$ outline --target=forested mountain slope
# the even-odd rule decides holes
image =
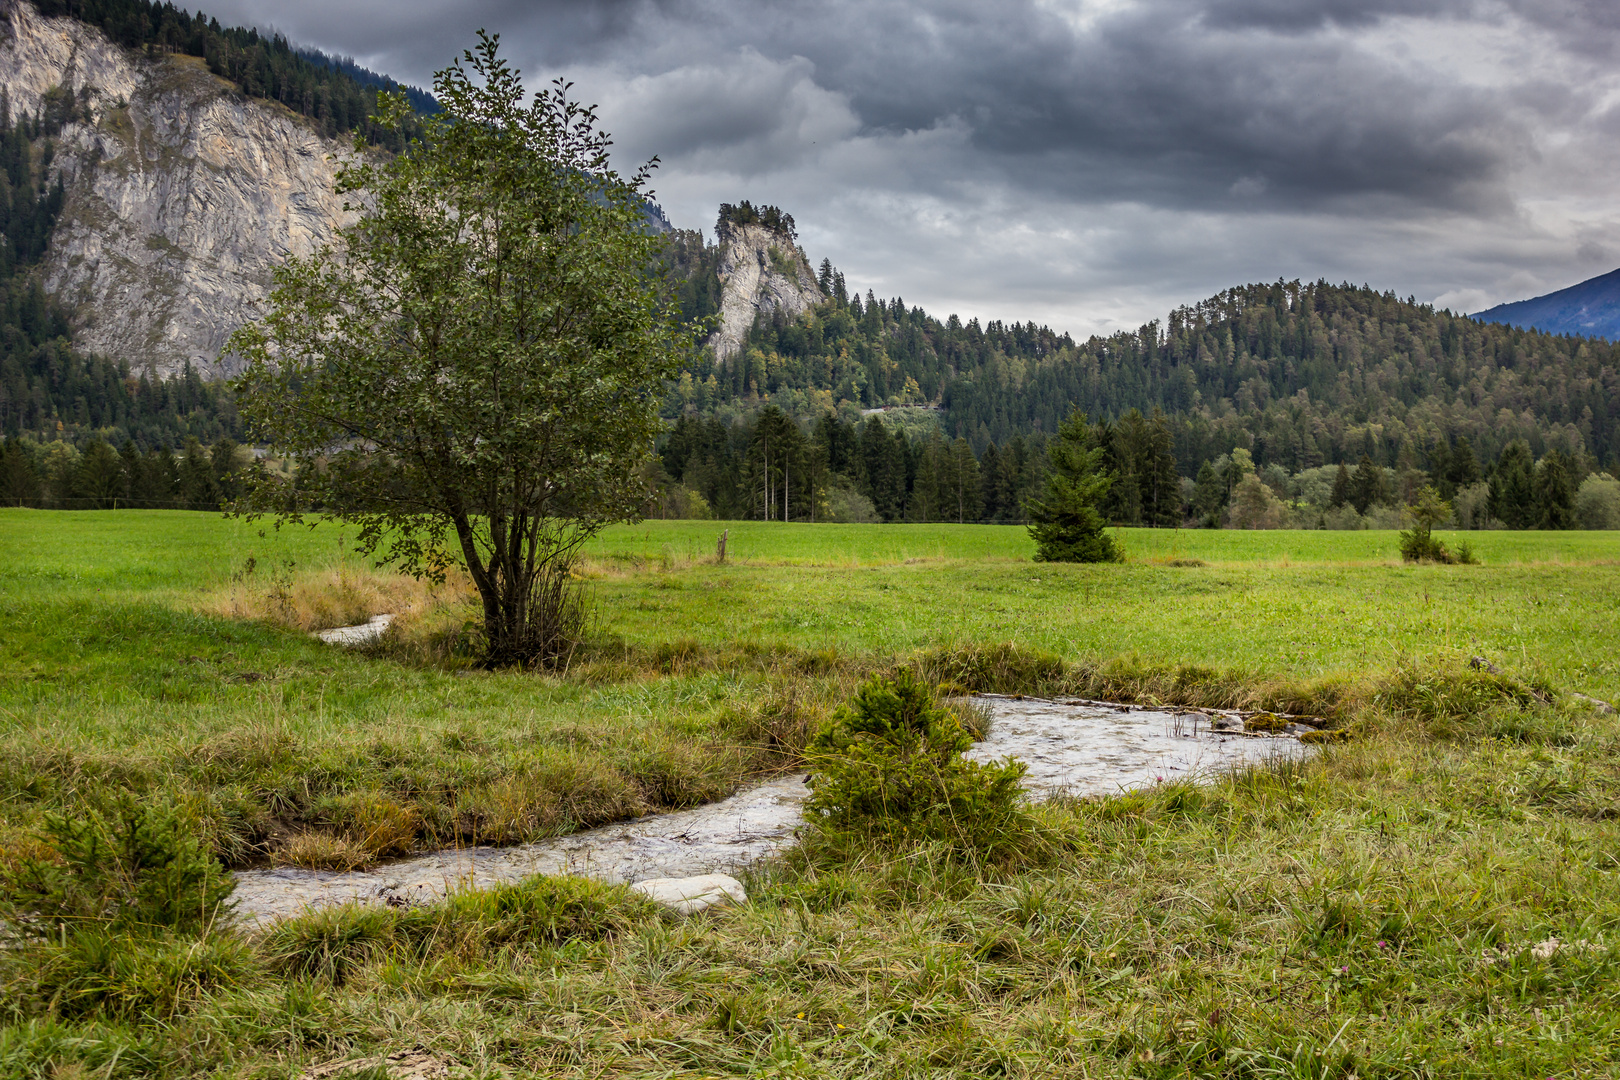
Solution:
[[[1507,444],[1522,438],[1538,456],[1551,447],[1609,462],[1620,452],[1620,348],[1609,342],[1547,334],[1479,321],[1364,287],[1294,282],[1242,286],[1175,311],[1137,331],[1079,342],[1043,326],[934,317],[901,301],[844,296],[841,279],[824,264],[822,275],[832,299],[801,319],[760,319],[733,360],[696,356],[669,401],[670,415],[690,412],[728,419],[772,402],[800,418],[910,403],[939,405],[948,435],[965,437],[978,453],[1017,434],[1051,432],[1072,407],[1108,421],[1134,410],[1166,413],[1181,475],[1192,476],[1202,461],[1239,447],[1250,449],[1256,465],[1277,464],[1292,471],[1367,457],[1387,467],[1436,443],[1466,437],[1480,455],[1493,460]]]

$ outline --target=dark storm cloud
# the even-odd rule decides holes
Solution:
[[[535,78],[574,77],[630,159],[660,155],[659,191],[680,224],[707,225],[719,200],[782,201],[808,236],[858,277],[939,295],[954,289],[989,313],[1018,318],[1020,305],[1129,313],[1247,279],[1297,273],[1352,277],[1466,305],[1606,269],[1601,260],[1620,259],[1620,222],[1610,190],[1620,89],[1612,64],[1620,34],[1620,5],[1608,0],[890,0],[618,0],[601,3],[470,0],[466,3],[221,0],[219,16],[264,25],[423,85],[483,27],[502,32],[507,56]]]

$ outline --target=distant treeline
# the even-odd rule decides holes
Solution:
[[[231,439],[221,439],[210,448],[191,438],[179,452],[155,448],[142,454],[130,440],[118,451],[99,438],[92,438],[81,448],[60,440],[45,444],[13,438],[0,445],[0,505],[65,509],[99,509],[144,508],[215,510],[239,493],[237,475],[251,460]]]
[[[46,16],[70,16],[101,29],[112,41],[125,47],[202,57],[212,73],[236,83],[249,96],[273,100],[312,120],[327,137],[355,131],[369,142],[397,152],[420,130],[413,125],[405,132],[388,131],[372,123],[379,88],[392,81],[318,52],[295,50],[285,38],[239,27],[223,28],[216,19],[152,0],[31,0]],[[413,106],[420,111],[431,96],[421,91],[407,91]]]
[[[1041,492],[1047,470],[1046,439],[1041,432],[988,444],[979,456],[965,437],[948,438],[927,410],[896,410],[855,423],[829,413],[803,426],[773,404],[734,423],[688,415],[677,419],[663,446],[654,480],[660,495],[649,507],[650,516],[812,521],[1025,523],[1027,500]],[[1092,427],[1112,484],[1101,510],[1113,525],[1261,528],[1400,528],[1403,511],[1427,485],[1454,502],[1456,524],[1464,528],[1620,528],[1620,481],[1592,470],[1590,461],[1552,449],[1538,461],[1526,443],[1516,440],[1484,468],[1466,439],[1433,447],[1426,457],[1385,468],[1364,454],[1353,470],[1343,463],[1291,472],[1274,462],[1259,468],[1244,447],[1202,462],[1192,478],[1178,475],[1173,427],[1161,410],[1147,416],[1134,409],[1119,419]]]

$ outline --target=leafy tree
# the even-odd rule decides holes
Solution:
[[[1620,481],[1606,474],[1593,474],[1584,480],[1576,494],[1576,517],[1579,528],[1593,530],[1620,529]]]
[[[487,665],[553,662],[577,642],[582,614],[569,571],[580,545],[610,522],[638,517],[647,492],[639,473],[659,429],[656,392],[692,339],[651,273],[662,242],[642,228],[650,163],[626,179],[613,170],[594,110],[575,103],[561,80],[529,100],[519,75],[498,56],[498,39],[481,33],[477,49],[436,76],[435,90],[446,111],[430,119],[425,139],[391,161],[350,164],[340,175],[340,192],[365,192],[363,217],[342,233],[338,247],[288,261],[278,273],[268,316],[234,334],[229,347],[249,361],[236,386],[250,433],[298,463],[302,489],[358,528],[359,550],[411,573],[441,579],[452,560],[463,563],[482,601]],[[285,482],[265,473],[243,508],[301,521]],[[383,120],[396,126],[409,114],[402,98],[386,97]]]
[[[1117,541],[1106,532],[1098,505],[1107,494],[1114,479],[1102,470],[1103,449],[1097,445],[1084,414],[1075,410],[1059,427],[1058,438],[1048,446],[1051,471],[1047,479],[1047,499],[1028,503],[1029,531],[1037,544],[1036,561],[1091,562],[1123,562],[1124,554]]]
[[[1269,486],[1256,475],[1250,474],[1241,481],[1233,492],[1230,513],[1230,523],[1233,528],[1244,529],[1274,529],[1283,527],[1287,516],[1286,508]]]

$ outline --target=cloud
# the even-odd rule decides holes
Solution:
[[[966,0],[617,0],[601,3],[472,0],[463,4],[223,0],[219,16],[266,26],[420,84],[484,27],[502,32],[506,52],[534,81],[565,74],[600,111],[626,166],[659,154],[658,194],[677,224],[708,227],[719,201],[775,202],[793,212],[812,257],[831,256],[854,282],[948,313],[1046,321],[1077,333],[1131,326],[1240,281],[1298,276],[1364,281],[1426,298],[1463,297],[1480,306],[1575,282],[1620,257],[1620,214],[1612,190],[1620,126],[1620,7],[1605,0],[1008,0],[992,5]]]

